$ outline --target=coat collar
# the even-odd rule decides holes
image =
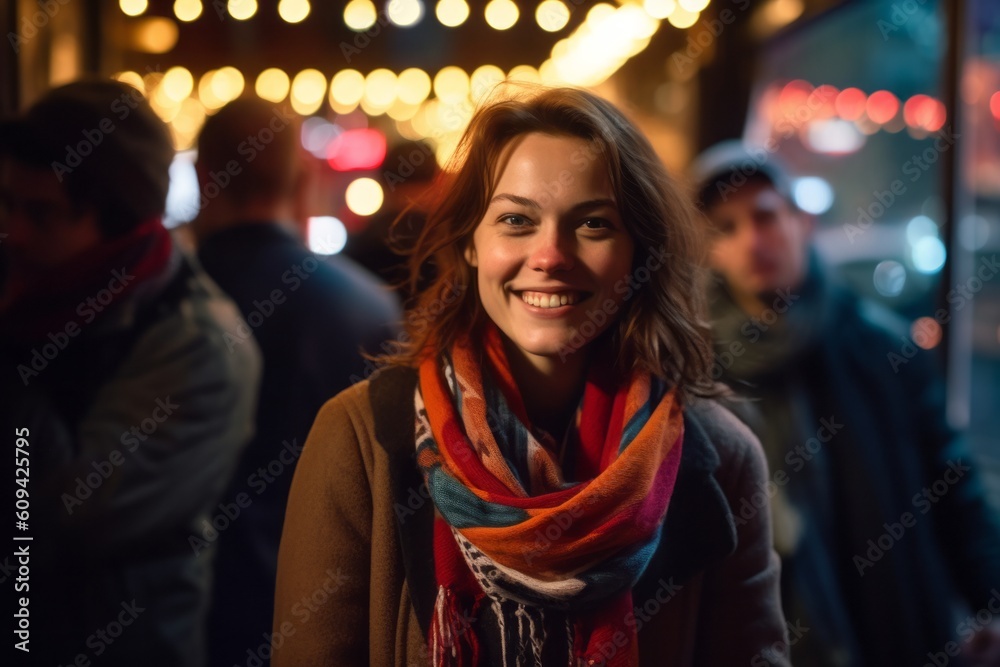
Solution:
[[[633,590],[635,599],[647,599],[663,579],[681,583],[734,551],[736,546],[735,523],[725,496],[713,474],[720,464],[719,456],[701,424],[704,417],[696,405],[684,414],[685,432],[680,466],[659,550]],[[383,370],[370,382],[369,391],[377,441],[388,455],[392,493],[405,572],[414,608],[424,634],[428,632],[436,596],[433,550],[433,528],[434,510],[415,460],[413,396],[417,380],[416,369],[396,367]]]

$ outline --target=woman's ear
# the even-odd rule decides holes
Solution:
[[[475,248],[474,243],[470,241],[466,247],[464,254],[466,260],[469,265],[474,268],[477,268],[478,264],[477,263],[478,261]]]

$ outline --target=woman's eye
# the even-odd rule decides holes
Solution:
[[[509,214],[501,217],[499,221],[512,227],[522,227],[529,224],[529,220],[522,216],[513,214]]]
[[[599,218],[589,218],[583,221],[582,226],[588,229],[606,229],[611,228],[611,224],[607,220]]]

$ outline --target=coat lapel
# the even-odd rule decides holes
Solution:
[[[394,507],[406,508],[397,512],[397,527],[406,577],[415,611],[424,635],[428,634],[436,597],[435,574],[433,552],[433,530],[434,506],[427,496],[426,486],[415,460],[415,427],[414,394],[418,375],[415,369],[395,367],[382,370],[369,384],[369,393],[375,424],[376,439],[388,455]]]

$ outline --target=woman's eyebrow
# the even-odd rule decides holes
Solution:
[[[491,198],[490,205],[499,201],[508,201],[529,208],[540,209],[541,205],[536,201],[530,198],[508,193],[500,193]],[[575,204],[570,208],[570,212],[578,212],[582,210],[591,210],[607,206],[617,210],[617,206],[613,199],[609,198],[598,198],[596,199],[586,200]]]
[[[573,205],[570,210],[572,212],[578,212],[584,210],[590,210],[607,207],[617,210],[617,206],[614,200],[610,198],[599,198],[597,199],[587,200]]]
[[[493,197],[490,202],[491,205],[496,202],[506,200],[525,207],[537,209],[541,208],[540,204],[535,200],[525,197],[508,193],[500,193]]]

